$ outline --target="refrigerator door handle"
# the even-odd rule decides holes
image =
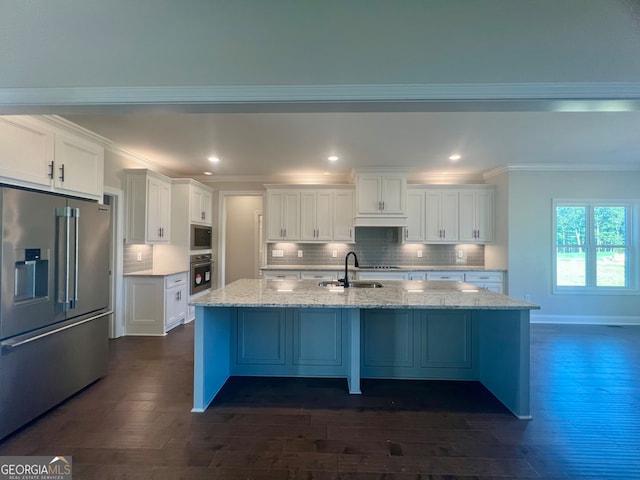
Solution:
[[[1,342],[2,352],[6,352],[37,340],[56,334],[60,332],[98,319],[113,313],[114,311],[110,310],[91,317],[44,333],[15,342],[10,340]]]
[[[56,216],[64,218],[64,238],[63,249],[62,247],[64,258],[63,263],[64,273],[62,278],[63,288],[63,298],[57,300],[62,304],[63,310],[65,312],[69,310],[69,287],[70,280],[69,276],[70,272],[70,223],[69,219],[71,216],[71,207],[62,207],[56,209]]]
[[[74,258],[74,281],[73,296],[71,302],[70,308],[74,309],[78,307],[78,293],[79,283],[78,279],[79,269],[79,225],[80,209],[75,207],[72,211],[72,215],[75,220],[75,235]]]

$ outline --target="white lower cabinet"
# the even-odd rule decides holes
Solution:
[[[358,277],[358,280],[370,280],[374,281],[395,280],[408,280],[408,272],[404,271],[361,271],[357,273]]]
[[[263,279],[272,280],[299,280],[299,271],[263,271],[262,274]]]
[[[504,276],[502,272],[497,272],[493,271],[491,272],[469,272],[465,273],[465,280],[466,282],[487,290],[502,294],[504,291]]]
[[[314,280],[326,280],[330,281],[333,280],[337,280],[340,276],[340,278],[344,275],[336,271],[300,271],[300,280],[307,280],[309,279]]]
[[[164,276],[152,275],[146,276],[132,275],[126,277],[126,335],[164,335],[170,330],[181,323],[186,322],[188,307],[188,295],[187,272]]]
[[[465,276],[464,272],[450,272],[444,271],[446,272],[427,272],[426,276],[426,280],[445,281],[465,281]]]

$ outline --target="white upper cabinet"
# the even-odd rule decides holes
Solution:
[[[459,203],[458,191],[455,189],[431,187],[425,190],[425,210],[426,214],[425,241],[429,243],[450,243],[458,241],[459,233],[458,229]]]
[[[357,213],[366,215],[370,214],[393,215],[397,214],[404,215],[406,211],[406,176],[403,174],[397,174],[387,173],[383,174],[371,173],[356,174]]]
[[[338,189],[334,191],[333,232],[333,240],[341,242],[355,242],[354,221],[354,191],[352,187],[348,189]]]
[[[103,146],[92,139],[72,132],[66,123],[54,119],[44,120],[27,116],[2,116],[0,120],[0,179],[5,183],[82,197],[101,201],[103,192],[104,152]]]
[[[200,188],[196,186],[191,186],[190,193],[190,217],[191,223],[196,223],[208,225],[212,225],[212,193],[209,189]]]
[[[300,239],[300,192],[296,190],[277,189],[275,190],[268,190],[266,199],[267,207],[267,241],[296,241]]]
[[[132,244],[148,243],[153,244],[163,244],[170,243],[171,205],[171,179],[146,169],[129,169],[125,171],[127,182],[127,225],[126,242]]]
[[[425,213],[425,192],[421,189],[413,189],[409,188],[407,191],[407,198],[406,202],[407,206],[407,226],[404,230],[404,243],[423,243],[425,239],[425,222],[426,218]]]
[[[323,243],[335,241],[346,242],[355,242],[354,219],[354,190],[352,186],[291,186],[268,187],[266,195],[266,232],[267,242],[290,241],[298,241],[308,243]]]
[[[329,190],[302,190],[300,193],[300,240],[308,242],[326,242],[333,240],[333,193]]]
[[[460,212],[459,221],[460,229],[459,240],[462,242],[479,243],[485,243],[493,241],[494,237],[494,190],[492,186],[482,187],[461,188],[460,192]]]
[[[101,196],[103,189],[104,161],[104,149],[97,145],[79,138],[57,133],[55,141],[55,158],[54,187],[62,193],[81,194],[88,196]]]
[[[46,130],[44,126],[25,117],[17,116],[0,116],[0,175],[5,179],[22,181],[37,185],[49,186],[51,182],[54,153],[54,133],[50,130]]]

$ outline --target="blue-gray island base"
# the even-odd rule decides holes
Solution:
[[[538,306],[459,282],[382,281],[382,289],[320,287],[315,280],[252,280],[242,279],[191,302],[196,307],[194,365],[194,412],[204,412],[230,376],[290,376],[347,378],[349,393],[360,394],[360,378],[464,380],[479,381],[519,418],[530,419],[529,382],[529,312]]]

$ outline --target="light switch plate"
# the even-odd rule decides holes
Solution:
[[[417,256],[418,258],[422,258],[423,254],[423,251],[421,250],[417,250]]]
[[[335,258],[337,257],[337,250],[333,250],[332,253],[332,257]]]
[[[284,255],[284,251],[282,250],[278,250],[274,249],[273,251],[272,249],[272,257],[283,257]]]
[[[298,250],[297,252],[298,258],[302,258],[303,256],[303,250]]]

